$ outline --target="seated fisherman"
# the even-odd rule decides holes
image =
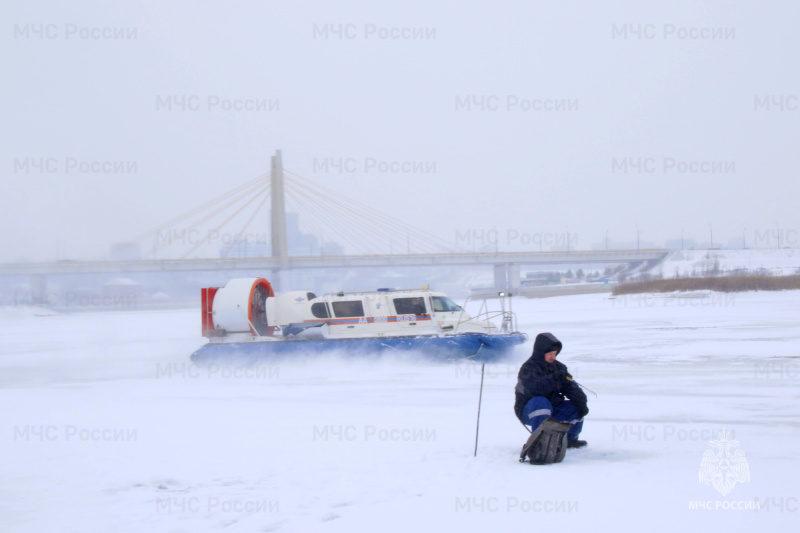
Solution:
[[[518,376],[518,382],[515,388],[516,397],[515,412],[518,419],[534,430],[545,420],[551,417],[558,421],[569,423],[571,426],[567,433],[567,448],[578,448],[586,446],[586,441],[578,440],[583,424],[583,417],[589,412],[586,395],[568,372],[564,364],[555,360],[562,349],[562,344],[552,333],[540,333],[535,340],[532,355],[521,367]]]

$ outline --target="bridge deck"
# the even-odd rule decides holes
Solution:
[[[308,256],[292,256],[283,260],[271,257],[255,258],[237,258],[128,261],[66,261],[39,263],[0,264],[0,276],[21,275],[50,275],[73,274],[202,271],[247,270],[261,269],[265,270],[331,268],[380,267],[462,266],[471,265],[507,265],[511,264],[528,265],[592,263],[625,263],[662,260],[670,251],[663,249],[637,250],[546,252],[456,253],[392,255]]]

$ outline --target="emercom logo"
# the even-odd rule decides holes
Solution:
[[[721,494],[725,496],[734,488],[737,483],[747,483],[750,479],[749,467],[743,450],[737,449],[740,445],[739,441],[733,438],[729,432],[723,430],[718,433],[717,439],[709,441],[710,449],[705,451],[700,465],[699,476],[699,481],[707,485],[711,485]]]

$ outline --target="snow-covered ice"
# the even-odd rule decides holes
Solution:
[[[678,275],[701,275],[716,268],[726,272],[737,271],[756,273],[763,273],[767,272],[773,275],[790,275],[800,272],[800,250],[793,248],[783,249],[747,249],[735,250],[729,249],[699,250],[681,250],[673,252],[664,260],[649,270],[650,274],[660,274],[666,277],[674,277]]]
[[[0,470],[0,530],[9,532],[394,531],[481,531],[556,528],[577,531],[796,531],[800,510],[798,385],[800,381],[800,292],[775,293],[636,295],[613,299],[604,294],[514,301],[520,325],[532,338],[511,360],[486,366],[478,457],[473,458],[480,366],[464,362],[445,364],[409,359],[350,360],[340,357],[280,362],[248,371],[193,367],[187,356],[201,344],[198,310],[63,314],[27,308],[0,308],[0,380],[2,463]],[[513,415],[515,375],[537,332],[551,331],[565,343],[561,359],[581,383],[594,390],[583,435],[589,448],[570,451],[561,465],[533,466],[516,462],[527,434]],[[745,452],[750,476],[725,494],[699,480],[700,463],[711,439],[721,429],[729,430]]]

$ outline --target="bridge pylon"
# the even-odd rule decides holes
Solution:
[[[283,168],[281,151],[277,149],[275,155],[271,157],[271,219],[270,223],[271,231],[271,254],[273,258],[278,259],[280,266],[279,270],[274,272],[276,286],[285,287],[285,272],[288,268],[288,249],[286,221],[286,215]]]

